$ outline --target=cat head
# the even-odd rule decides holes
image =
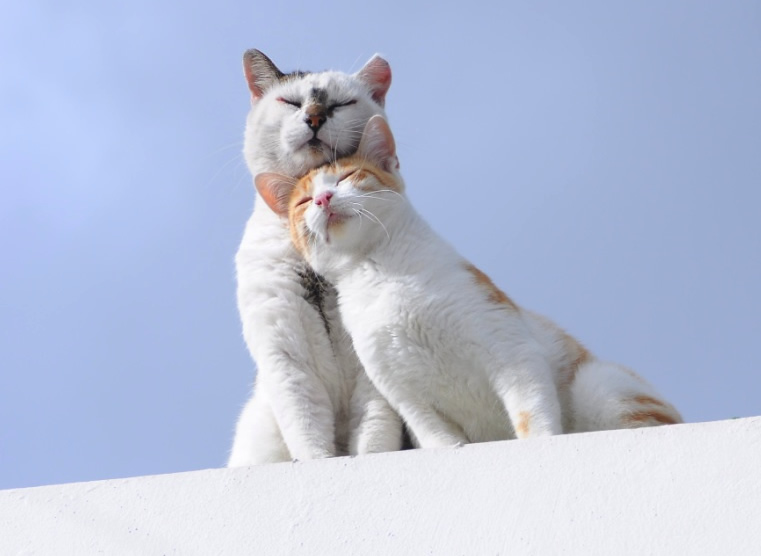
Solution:
[[[385,97],[391,82],[391,68],[384,59],[376,55],[356,73],[352,74],[330,71],[316,73],[304,72],[282,73],[267,56],[257,50],[248,50],[243,57],[244,72],[251,95],[252,107],[247,120],[244,151],[252,175],[265,171],[272,171],[299,178],[313,168],[356,151],[363,128],[370,117],[376,114],[384,114]]]
[[[366,253],[381,241],[389,238],[398,217],[402,215],[407,204],[393,137],[386,121],[382,116],[373,116],[366,124],[356,154],[315,169],[299,180],[275,173],[264,173],[256,176],[255,181],[257,189],[264,200],[275,213],[288,218],[293,243],[316,270],[324,273],[337,257]]]

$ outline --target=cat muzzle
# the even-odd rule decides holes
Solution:
[[[324,210],[329,211],[330,200],[333,196],[333,193],[330,191],[323,191],[314,198],[314,204],[320,207]]]
[[[311,130],[315,133],[315,138],[317,132],[320,128],[327,120],[327,113],[324,107],[318,104],[313,104],[308,106],[305,110],[306,115],[305,116],[304,121]]]

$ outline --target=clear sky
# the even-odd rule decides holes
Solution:
[[[376,51],[388,58],[395,76],[386,103],[409,193],[421,213],[518,303],[553,318],[603,358],[626,363],[651,381],[693,422],[761,414],[761,52],[761,6],[756,2],[568,2],[438,3],[427,9],[414,3],[300,2],[65,2],[33,1],[7,4],[0,22],[0,142],[0,488],[192,470],[224,465],[238,411],[247,396],[255,371],[241,336],[236,306],[233,257],[253,201],[253,187],[240,153],[248,93],[241,69],[242,51],[256,46],[284,69],[356,71]]]

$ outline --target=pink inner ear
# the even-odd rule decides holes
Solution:
[[[371,90],[372,98],[383,107],[385,101],[385,97],[391,83],[391,70],[389,64],[382,58],[376,55],[357,73],[358,77],[369,86]]]
[[[267,89],[273,84],[283,77],[282,73],[266,55],[255,49],[250,49],[245,52],[243,57],[244,73],[252,96],[252,100],[257,100],[262,97]]]
[[[393,136],[386,121],[382,116],[376,115],[368,120],[359,145],[358,152],[360,155],[373,162],[386,171],[390,171],[397,166],[398,162],[396,158],[395,144]]]
[[[258,99],[263,96],[263,92],[261,88],[257,86],[256,81],[249,67],[247,65],[244,69],[244,73],[253,99]]]
[[[295,185],[295,181],[291,178],[273,173],[265,173],[256,175],[255,180],[256,187],[262,198],[273,211],[280,216],[288,216],[288,208],[291,193]]]
[[[243,61],[244,73],[250,91],[253,99],[260,99],[263,95],[263,91],[257,84],[257,80],[252,67],[254,62],[254,55],[251,51],[247,51],[244,55]]]

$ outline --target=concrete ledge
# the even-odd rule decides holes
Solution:
[[[546,439],[490,443],[443,450],[420,450],[360,457],[266,465],[234,470],[218,470],[0,491],[0,554],[260,554],[359,555],[382,554],[665,554],[761,554],[761,417],[726,421],[563,436]]]

